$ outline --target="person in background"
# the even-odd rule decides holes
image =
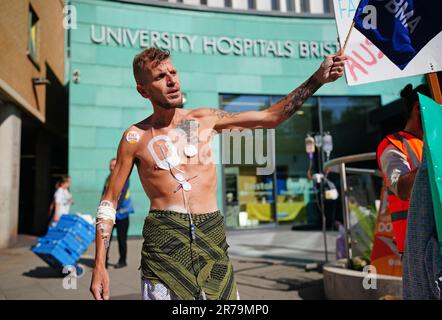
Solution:
[[[55,203],[54,196],[53,196],[49,207],[48,216],[49,219],[48,224],[50,224],[53,218],[55,212],[54,211],[55,207]],[[61,180],[57,180],[54,186],[54,190],[56,191],[60,186]]]
[[[72,195],[69,190],[71,183],[71,178],[68,176],[64,176],[56,183],[56,189],[51,206],[53,209],[53,215],[50,222],[50,226],[55,226],[59,221],[61,216],[69,213],[71,205],[73,204],[73,199]]]
[[[442,286],[442,255],[439,249],[439,244],[440,240],[437,231],[435,220],[435,214],[429,176],[428,165],[426,158],[428,149],[423,151],[422,162],[417,173],[410,199],[410,206],[408,212],[408,220],[407,231],[405,241],[405,251],[403,261],[403,300],[441,300],[442,296],[441,292]],[[424,93],[424,95],[431,97],[430,92]],[[418,97],[414,96],[417,102]]]
[[[134,213],[134,210],[130,196],[129,187],[129,179],[127,179],[121,193],[117,203],[116,222],[115,226],[116,226],[119,251],[120,258],[118,262],[115,266],[115,268],[122,268],[127,266],[127,237],[129,225],[129,214]],[[116,164],[116,158],[112,158],[109,163],[109,168],[111,174],[114,169]],[[102,196],[103,196],[109,182],[110,174],[107,178],[103,189]],[[106,258],[106,262],[105,266],[108,268],[109,245],[107,251]],[[109,244],[112,240],[112,232],[111,236]]]
[[[423,131],[420,112],[420,107],[417,92],[427,95],[429,95],[429,90],[427,85],[421,85],[413,89],[412,85],[408,84],[401,92],[401,96],[407,109],[407,121],[404,130],[389,135],[384,138],[378,146],[377,153],[377,161],[382,172],[385,183],[388,189],[388,204],[392,222],[394,235],[398,251],[402,257],[405,249],[404,245],[407,228],[407,217],[410,197],[417,172],[422,160],[423,144]]]

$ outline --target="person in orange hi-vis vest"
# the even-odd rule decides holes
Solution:
[[[407,121],[404,130],[386,136],[379,144],[377,150],[377,158],[378,164],[382,172],[385,184],[388,189],[388,204],[395,238],[398,251],[402,256],[404,252],[404,244],[407,226],[407,214],[409,206],[409,200],[416,175],[422,159],[423,143],[423,131],[421,119],[419,101],[417,92],[421,93],[425,95],[430,95],[429,89],[427,85],[421,85],[413,89],[412,85],[408,84],[401,92],[401,96],[407,109]]]

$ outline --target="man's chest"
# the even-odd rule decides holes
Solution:
[[[145,131],[138,143],[135,156],[140,165],[146,170],[165,170],[165,171],[185,169],[188,171],[194,171],[195,169],[205,165],[214,164],[212,143],[213,145],[213,137],[215,133],[212,129],[196,126],[192,123],[188,123],[184,126],[168,130],[151,128]]]

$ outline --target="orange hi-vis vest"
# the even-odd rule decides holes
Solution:
[[[381,168],[380,159],[383,153],[388,146],[392,145],[395,147],[406,156],[408,163],[412,171],[418,167],[422,159],[423,141],[411,134],[403,131],[399,131],[384,138],[378,146],[377,153],[377,159],[379,167]],[[403,201],[389,190],[388,199],[389,211],[390,211],[394,234],[398,250],[402,254],[404,251],[404,245],[407,226],[407,216],[409,205],[409,201]],[[383,176],[386,186],[389,187],[387,179],[383,171]]]

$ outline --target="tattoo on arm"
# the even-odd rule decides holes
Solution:
[[[277,124],[287,119],[293,115],[303,104],[306,100],[310,97],[323,85],[318,81],[314,75],[312,76],[289,94],[266,110],[272,111],[272,116]],[[210,109],[211,113],[215,115],[218,120],[227,119],[236,117],[243,112],[227,112],[222,110],[214,109]],[[262,122],[264,120],[259,120]]]
[[[109,243],[109,237],[107,236],[102,238],[104,242],[104,245],[105,249],[108,249],[110,244]]]
[[[113,227],[114,226],[107,222],[102,221],[98,223],[98,227],[97,230],[102,240],[103,240],[105,249],[108,249],[109,247],[110,237]]]
[[[279,101],[278,104],[283,102],[283,108],[281,112],[282,117],[287,118],[291,117],[303,104],[306,100],[310,97],[320,88],[322,84],[312,75],[312,76],[297,88],[288,95]]]
[[[233,118],[242,113],[240,112],[228,112],[221,110],[214,109],[210,109],[210,110],[218,119],[229,118]]]

